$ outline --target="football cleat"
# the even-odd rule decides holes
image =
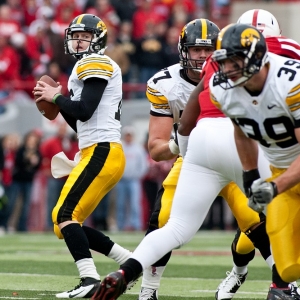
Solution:
[[[293,300],[297,299],[292,295],[292,291],[289,287],[285,288],[278,288],[275,283],[272,283],[270,286],[269,291],[267,296],[267,300]]]
[[[139,279],[143,274],[144,273],[140,273],[140,275],[134,280],[130,281],[127,285],[127,289],[125,290],[130,290],[138,281]]]
[[[79,285],[78,285],[73,289],[72,290],[56,294],[56,298],[90,298],[100,286],[100,280],[97,280],[93,278],[85,277],[87,278],[81,278],[80,281]]]
[[[215,295],[215,299],[218,300],[228,300],[232,299],[237,291],[240,287],[245,281],[247,276],[247,273],[243,274],[237,274],[232,270],[231,272],[227,271],[226,273],[227,277],[222,281],[218,287]]]
[[[137,300],[158,300],[158,294],[156,289],[154,289],[142,287]]]
[[[124,278],[124,273],[121,269],[119,271],[108,274],[104,279],[101,284],[95,292],[91,299],[92,300],[114,300],[124,293],[127,287],[127,285]]]
[[[294,299],[299,300],[300,300],[300,291],[299,287],[298,287],[296,282],[289,284],[289,288],[291,289],[291,293],[294,298]]]

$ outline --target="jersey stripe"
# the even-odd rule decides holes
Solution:
[[[221,106],[219,102],[217,101],[215,96],[211,93],[210,94],[210,99],[213,104],[220,110],[221,110]]]
[[[300,84],[291,89],[285,101],[286,101],[286,103],[289,107],[289,108],[292,112],[298,110],[300,107]]]
[[[113,67],[111,63],[108,58],[92,57],[86,57],[81,60],[78,64],[77,70],[76,70],[78,77],[79,80],[81,80],[88,76],[102,76],[111,77],[113,73]]]
[[[150,103],[152,103],[153,107],[156,109],[170,109],[169,103],[167,98],[163,95],[157,91],[154,90],[150,91],[152,90],[149,88],[147,88],[146,95]],[[152,92],[154,91],[154,93]]]

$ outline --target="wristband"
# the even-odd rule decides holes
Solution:
[[[55,103],[56,99],[63,94],[58,93],[56,94],[55,94],[52,100],[52,103],[56,104]]]
[[[273,196],[274,199],[278,194],[278,191],[277,186],[275,182],[270,182],[271,186],[272,185],[274,193]]]
[[[243,181],[244,191],[247,197],[249,198],[251,195],[251,189],[252,183],[256,180],[260,178],[260,175],[258,169],[253,169],[251,170],[243,170]]]
[[[174,139],[170,139],[169,142],[169,148],[172,154],[177,155],[180,153],[179,148]]]
[[[185,156],[187,151],[187,147],[189,138],[189,136],[184,136],[178,133],[177,134],[179,147],[180,149],[180,153],[184,159]]]

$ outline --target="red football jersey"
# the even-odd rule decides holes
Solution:
[[[210,118],[217,117],[225,117],[225,115],[218,109],[216,107],[210,100],[209,89],[209,81],[211,77],[214,73],[215,71],[211,63],[211,56],[209,56],[206,61],[206,62],[203,67],[201,74],[202,79],[205,75],[204,84],[204,90],[199,94],[198,99],[199,105],[201,109],[200,110],[200,114],[197,120],[197,121],[201,119],[206,117]]]
[[[279,36],[281,37],[267,37],[266,40],[268,51],[282,56],[294,59],[300,59],[300,45],[295,41],[291,39],[285,37]]]

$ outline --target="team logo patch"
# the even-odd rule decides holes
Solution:
[[[107,30],[107,28],[104,22],[102,21],[103,20],[99,21],[96,27],[101,29],[103,31],[101,32],[106,32]]]
[[[244,47],[250,47],[251,45],[255,39],[258,40],[260,39],[260,35],[259,35],[258,31],[253,28],[246,28],[241,34],[241,45]]]

